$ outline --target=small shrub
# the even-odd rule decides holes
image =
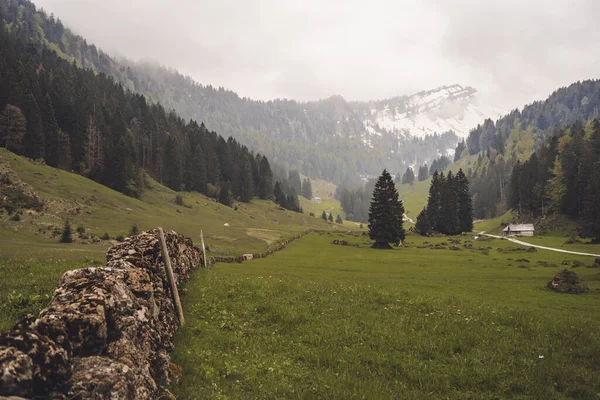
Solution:
[[[19,212],[15,212],[13,216],[9,219],[12,221],[16,221],[17,222],[21,220],[20,214]]]
[[[180,195],[176,195],[174,203],[181,206],[185,205],[184,204],[183,197]]]
[[[106,240],[110,240],[110,237],[108,233],[106,232],[101,236],[101,240],[108,241]]]
[[[131,227],[129,232],[129,236],[134,236],[139,234],[140,232],[140,231],[136,223],[134,223]]]
[[[13,290],[7,297],[8,308],[13,315],[18,319],[24,318],[27,314],[37,314],[45,305],[49,299],[49,295],[24,295]]]
[[[9,175],[7,174],[2,174],[4,175],[0,175],[0,184],[11,185],[12,183],[12,181]]]
[[[67,219],[63,228],[60,240],[61,243],[71,243],[73,242],[72,235],[72,231],[70,223],[68,219]]]
[[[315,217],[315,214],[312,212],[311,211],[309,215],[312,217]]]
[[[79,225],[76,229],[76,232],[81,235],[85,233],[86,231],[84,226],[83,225]]]
[[[123,235],[118,235],[115,239],[119,242],[123,242],[125,239]]]

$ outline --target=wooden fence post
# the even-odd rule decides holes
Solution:
[[[207,262],[206,259],[206,253],[204,241],[203,236],[203,232],[201,229],[201,241],[203,256],[204,267],[207,268],[208,268]]]
[[[175,280],[169,255],[164,234],[163,228],[159,226],[158,230],[159,230],[162,253],[166,271],[171,291],[172,298],[178,317],[180,323],[180,327],[184,325],[184,317],[176,283]]]

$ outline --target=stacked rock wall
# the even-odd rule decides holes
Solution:
[[[168,394],[164,387],[169,384],[169,354],[173,349],[173,338],[178,326],[164,270],[158,231],[152,231],[128,238],[108,251],[106,266],[73,270],[64,274],[49,306],[36,318],[31,316],[23,320],[8,333],[0,336],[0,398],[53,399],[155,399]],[[202,252],[190,240],[169,231],[165,236],[174,271],[175,279],[181,289],[189,277],[190,272],[201,265]]]

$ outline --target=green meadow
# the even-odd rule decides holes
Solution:
[[[133,223],[141,230],[153,229],[159,226],[176,231],[200,243],[201,230],[212,255],[237,255],[249,252],[260,252],[286,238],[309,229],[330,230],[352,228],[351,224],[342,226],[328,223],[317,217],[285,211],[271,202],[256,200],[249,204],[235,202],[235,208],[226,207],[203,195],[191,192],[177,193],[150,179],[140,199],[128,197],[79,175],[39,164],[0,148],[0,175],[9,174],[15,182],[26,184],[45,204],[43,212],[23,210],[17,222],[0,208],[0,331],[6,331],[20,318],[28,313],[36,313],[47,304],[63,273],[70,269],[103,264],[106,252],[118,236],[128,236]],[[58,244],[60,231],[68,218],[72,227],[75,244]],[[183,196],[181,205],[175,202],[177,194]],[[109,234],[110,240],[99,240],[105,233]],[[80,235],[74,231],[79,227],[86,231]],[[330,200],[327,205],[335,209],[335,201]]]
[[[183,377],[171,388],[180,399],[268,398],[371,399],[405,398],[486,399],[522,398],[545,399],[597,399],[600,393],[600,343],[598,313],[600,305],[600,269],[580,267],[577,272],[591,288],[590,294],[569,295],[550,292],[545,286],[566,259],[590,265],[594,258],[571,256],[548,251],[527,252],[527,248],[499,239],[475,241],[469,236],[450,239],[460,243],[449,243],[447,238],[408,237],[408,247],[391,250],[372,250],[365,235],[310,234],[270,257],[239,264],[218,264],[214,269],[198,271],[189,283],[185,300],[186,326],[177,334],[174,361],[183,368]],[[358,246],[332,245],[332,239],[342,239]],[[467,241],[475,248],[464,248]]]
[[[227,208],[198,193],[182,193],[183,204],[175,204],[176,193],[149,179],[141,199],[129,198],[77,175],[36,164],[0,149],[0,172],[15,174],[46,202],[43,212],[23,212],[19,221],[0,213],[0,331],[6,331],[26,313],[36,313],[47,304],[63,272],[72,269],[103,264],[107,249],[135,223],[142,230],[160,226],[180,232],[198,242],[201,229],[212,255],[235,255],[262,250],[297,233],[312,229],[327,230],[321,234],[310,234],[269,257],[239,264],[217,264],[214,269],[197,271],[188,284],[184,302],[187,325],[177,334],[174,361],[184,369],[182,377],[170,387],[179,399],[272,398],[332,399],[347,398],[411,398],[484,399],[515,398],[564,399],[570,398],[597,399],[600,392],[600,346],[598,314],[600,303],[600,269],[588,268],[594,258],[569,255],[542,250],[530,253],[526,248],[497,238],[475,241],[471,235],[452,238],[407,237],[407,247],[375,251],[354,223],[330,224],[318,218],[323,209],[342,215],[338,201],[328,199],[319,205],[303,200],[305,214],[289,213],[268,202],[237,203],[235,208]],[[560,295],[544,288],[559,268],[568,268],[575,259],[585,264],[576,270],[592,290],[586,295]],[[600,253],[600,246],[563,237],[564,232],[549,230],[525,241],[576,251]],[[419,210],[427,183],[399,188],[411,217]],[[84,227],[85,234],[74,233],[75,244],[60,244],[55,233],[68,217],[73,228]],[[502,222],[512,219],[510,214],[477,224],[475,230],[497,233]],[[351,246],[332,245],[334,239],[347,240]],[[106,232],[111,240],[96,240]]]

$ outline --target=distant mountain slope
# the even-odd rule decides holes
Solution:
[[[266,155],[276,163],[297,169],[304,174],[339,183],[357,182],[359,175],[378,175],[384,167],[394,172],[404,171],[407,166],[430,162],[441,154],[447,154],[455,148],[459,136],[464,137],[470,128],[487,117],[495,118],[500,114],[493,108],[478,106],[474,89],[456,85],[377,102],[349,102],[338,96],[319,101],[304,103],[291,100],[257,101],[240,97],[232,91],[199,84],[175,71],[154,65],[114,59],[65,28],[59,20],[36,10],[31,2],[20,0],[0,0],[0,10],[7,18],[10,26],[27,32],[63,57],[80,65],[111,76],[127,88],[159,102],[167,109],[175,109],[182,117],[204,122],[207,128],[235,138],[252,149]]]
[[[390,132],[421,137],[441,132],[454,131],[460,138],[466,138],[470,130],[487,118],[496,119],[505,113],[498,107],[478,105],[477,90],[471,87],[464,87],[459,85],[443,86],[433,90],[420,92],[411,96],[391,99],[378,102],[368,102],[369,112],[365,117],[365,125],[369,127],[375,125]]]

